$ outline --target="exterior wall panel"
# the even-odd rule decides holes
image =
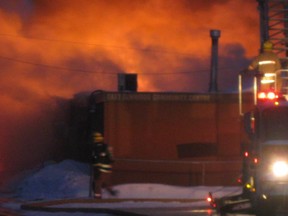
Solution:
[[[217,143],[217,138],[215,108],[215,104],[180,103],[174,104],[171,102],[131,102],[123,103],[115,102],[105,103],[105,135],[109,143],[113,146],[118,157],[123,157],[143,159],[177,159],[177,145],[191,143]]]
[[[240,150],[240,120],[238,104],[238,96],[233,94],[212,94],[166,93],[104,93],[97,98],[104,106],[104,131],[105,139],[114,149],[114,155],[116,159],[114,177],[115,183],[138,182],[149,182],[186,185],[234,185],[241,171]]]

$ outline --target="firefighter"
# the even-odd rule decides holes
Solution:
[[[280,69],[281,69],[281,63],[277,55],[272,51],[273,45],[270,41],[266,41],[263,45],[263,52],[254,59],[251,63],[248,68],[249,71],[253,70],[257,70],[261,75],[261,90],[268,90],[275,87],[277,91],[281,91],[282,85],[282,80],[281,76],[280,71],[276,71]],[[275,81],[276,81],[276,85],[275,86]]]
[[[109,145],[104,142],[104,138],[101,133],[97,132],[96,131],[93,135],[92,152],[93,174],[93,186],[94,198],[99,199],[101,199],[102,195],[101,191],[102,189],[103,188],[107,190],[111,195],[116,195],[116,191],[112,189],[111,185],[110,184],[110,178],[112,171],[112,165],[113,161],[111,151]]]

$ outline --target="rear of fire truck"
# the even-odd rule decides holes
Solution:
[[[243,138],[242,145],[243,165],[241,182],[243,187],[242,194],[234,196],[215,199],[210,194],[211,205],[222,215],[229,213],[251,213],[260,216],[282,215],[288,212],[288,102],[286,96],[275,91],[276,87],[265,91],[261,91],[261,82],[262,76],[257,75],[254,79],[254,91],[253,96],[254,105],[252,109],[242,114],[242,76],[239,74],[239,105],[243,128]],[[287,69],[281,72],[288,73]]]

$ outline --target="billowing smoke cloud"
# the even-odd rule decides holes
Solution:
[[[13,0],[9,1],[0,1],[0,61],[1,69],[0,92],[0,115],[3,123],[0,127],[1,141],[0,161],[3,171],[8,165],[8,159],[16,156],[15,165],[32,163],[40,158],[45,159],[52,155],[50,146],[53,141],[50,129],[54,115],[60,108],[55,98],[69,98],[78,92],[100,89],[107,90],[117,90],[117,73],[131,72],[139,74],[139,91],[207,91],[209,82],[211,40],[209,34],[209,29],[219,29],[223,32],[220,39],[219,56],[219,90],[224,91],[235,88],[237,73],[247,65],[250,58],[257,54],[259,45],[258,38],[258,26],[257,1],[227,0],[212,1],[208,0],[197,1],[181,0],[109,0],[105,1],[97,0],[59,0],[55,1],[45,0]],[[25,156],[35,150],[36,159],[29,159]]]
[[[52,94],[69,96],[76,91],[99,88],[113,90],[117,89],[116,74],[120,72],[135,72],[139,74],[140,91],[166,90],[171,91],[183,91],[182,86],[185,90],[194,91],[206,89],[208,81],[201,83],[202,87],[193,84],[198,82],[199,75],[196,71],[201,71],[203,82],[209,73],[210,53],[210,43],[209,30],[214,27],[222,30],[220,43],[227,47],[227,44],[238,44],[240,49],[234,52],[242,52],[244,46],[248,48],[240,61],[256,53],[258,48],[257,35],[258,31],[255,27],[257,23],[256,1],[244,4],[240,1],[198,1],[149,0],[93,1],[85,0],[80,3],[76,0],[51,2],[47,0],[38,0],[36,1],[26,1],[26,13],[22,12],[25,16],[12,15],[14,11],[3,12],[4,20],[11,20],[9,24],[5,23],[8,28],[1,37],[7,49],[1,52],[3,56],[11,59],[1,59],[14,67],[13,71],[19,74],[19,67],[30,75],[30,81],[43,83],[44,87],[41,91],[48,91]],[[180,81],[193,77],[196,72],[198,76],[191,80],[190,88]],[[160,80],[170,82],[168,86],[157,82],[161,76]],[[222,50],[221,58],[230,58]],[[219,65],[221,67],[229,68],[230,65]],[[247,66],[239,64],[239,68]],[[19,12],[19,7],[14,8]],[[233,68],[234,74],[237,68]],[[227,86],[222,86],[223,90]]]

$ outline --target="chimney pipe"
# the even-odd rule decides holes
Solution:
[[[214,93],[218,91],[217,82],[218,64],[218,40],[221,34],[221,31],[219,30],[210,30],[210,34],[212,41],[211,58],[211,66],[210,79],[209,92],[214,92]]]

